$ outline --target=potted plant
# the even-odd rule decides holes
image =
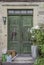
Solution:
[[[36,37],[38,48],[39,52],[39,56],[44,56],[44,29],[40,28],[36,33]]]
[[[44,29],[43,29],[39,27],[40,28],[32,28],[31,33],[32,47],[31,45],[32,55],[35,59],[36,58],[38,53],[37,52],[39,52],[39,55],[43,56],[44,54]],[[38,50],[39,51],[37,51],[37,50]]]
[[[38,47],[38,48],[39,52],[38,50],[39,54],[39,55],[37,59],[35,60],[34,65],[44,65],[44,29],[42,28],[38,29],[36,29],[35,32],[34,36],[35,34],[36,43]]]
[[[35,58],[37,57],[38,53],[37,49],[38,50],[37,46],[38,48],[37,44],[38,42],[36,36],[39,29],[39,27],[37,25],[36,27],[32,27],[30,31],[31,33],[31,39],[32,43],[31,48],[32,57]]]

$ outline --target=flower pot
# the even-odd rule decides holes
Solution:
[[[32,45],[31,48],[32,57],[35,59],[36,59],[38,54],[38,50],[36,49],[38,49],[36,45]]]

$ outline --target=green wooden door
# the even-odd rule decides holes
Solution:
[[[26,54],[31,52],[31,48],[30,39],[30,35],[29,31],[30,29],[33,25],[33,16],[27,15],[22,15],[16,16],[18,15],[14,16],[8,16],[8,49],[11,50],[16,50],[17,53],[26,53]]]

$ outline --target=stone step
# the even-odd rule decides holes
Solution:
[[[16,57],[15,60],[32,60],[34,58],[30,57]]]
[[[33,63],[2,63],[2,65],[33,65]]]
[[[34,61],[32,57],[16,57],[13,62],[16,63],[34,63]]]
[[[34,63],[34,61],[15,61],[12,63]]]

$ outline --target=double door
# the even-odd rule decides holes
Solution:
[[[24,53],[29,54],[31,52],[31,48],[30,35],[31,37],[30,33],[30,29],[33,25],[33,16],[29,15],[18,15],[20,16],[15,15],[13,16],[8,16],[8,49],[10,50],[14,50],[18,53],[21,54],[19,53],[24,54]]]

